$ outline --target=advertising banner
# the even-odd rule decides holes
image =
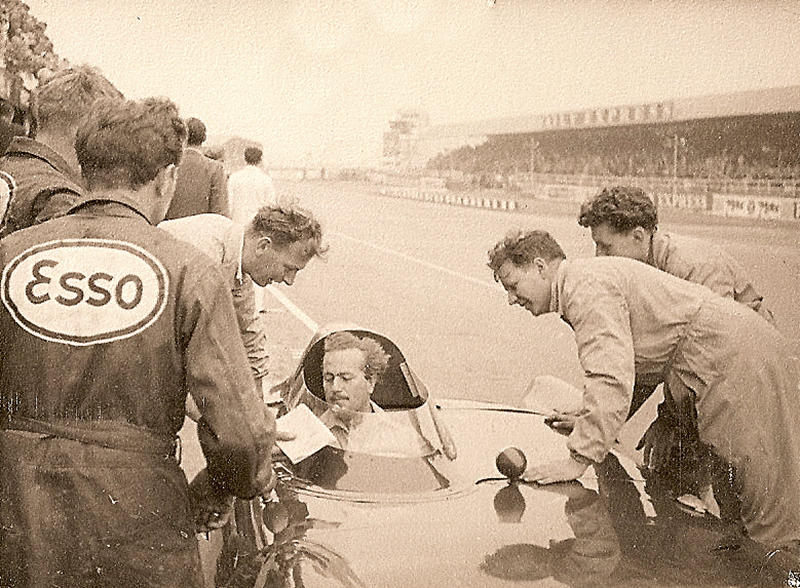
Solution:
[[[713,214],[722,216],[773,220],[797,218],[796,200],[788,198],[765,197],[724,194],[713,194]]]

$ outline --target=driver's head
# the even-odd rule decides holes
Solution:
[[[348,331],[339,331],[327,336],[325,340],[322,369],[323,373],[323,385],[326,401],[348,410],[358,412],[371,412],[370,399],[376,383],[387,367],[389,356],[377,341],[369,336],[359,337]]]

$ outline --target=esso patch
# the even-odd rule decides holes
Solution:
[[[159,317],[166,305],[168,286],[168,275],[161,263],[146,251],[128,243],[118,241],[85,239],[53,241],[30,248],[12,260],[3,271],[0,287],[3,302],[16,322],[30,333],[43,339],[73,345],[92,345],[130,337],[144,330]]]
[[[16,183],[13,177],[6,172],[0,170],[0,221],[4,220],[8,207],[9,203],[16,190]]]

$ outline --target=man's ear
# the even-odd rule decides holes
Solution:
[[[272,239],[268,236],[259,236],[256,243],[256,247],[258,251],[264,251],[272,246]]]
[[[169,194],[171,199],[175,187],[177,176],[177,167],[173,164],[171,164],[160,171],[158,178],[158,186],[159,192],[163,195]]]
[[[533,260],[532,264],[534,268],[541,274],[547,269],[549,265],[545,259],[538,257]]]
[[[631,231],[631,235],[636,242],[642,242],[649,241],[650,234],[644,227],[638,226]]]

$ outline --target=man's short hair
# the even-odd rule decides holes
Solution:
[[[598,195],[586,202],[581,207],[578,224],[588,228],[593,228],[607,223],[615,232],[626,233],[638,227],[654,232],[657,228],[658,221],[656,208],[653,202],[642,189],[628,186],[617,186],[603,189]]]
[[[257,165],[261,162],[263,153],[262,150],[256,147],[247,147],[244,151],[244,158],[246,163],[250,165]]]
[[[223,161],[225,158],[225,153],[224,148],[213,148],[204,150],[204,155],[210,159],[218,161]]]
[[[36,117],[38,127],[42,129],[75,127],[80,123],[81,119],[91,111],[98,100],[105,99],[124,99],[122,93],[95,68],[84,66],[79,66],[60,70],[47,79],[35,92]]]
[[[496,274],[507,260],[517,267],[523,267],[529,265],[537,258],[541,258],[548,262],[558,259],[565,259],[566,255],[560,245],[548,232],[541,230],[519,230],[510,233],[502,240],[497,243],[488,253],[489,259],[488,265]]]
[[[153,180],[161,170],[180,161],[186,129],[175,104],[165,98],[149,98],[141,101],[104,100],[98,103],[79,128],[76,136],[75,149],[88,188],[119,188],[137,189]]]
[[[270,205],[261,208],[250,223],[251,227],[259,234],[269,237],[274,245],[279,247],[302,241],[307,241],[306,255],[309,259],[315,256],[322,257],[328,248],[322,242],[322,227],[311,212],[297,207],[285,207],[277,205]]]
[[[202,121],[196,118],[190,118],[186,120],[186,126],[188,131],[187,144],[194,146],[200,146],[206,139],[206,126]]]
[[[380,344],[374,339],[368,336],[359,337],[348,331],[337,331],[327,336],[324,345],[324,352],[337,351],[349,349],[359,349],[364,355],[365,361],[364,372],[367,379],[373,382],[377,381],[387,368],[389,360],[389,356]]]

